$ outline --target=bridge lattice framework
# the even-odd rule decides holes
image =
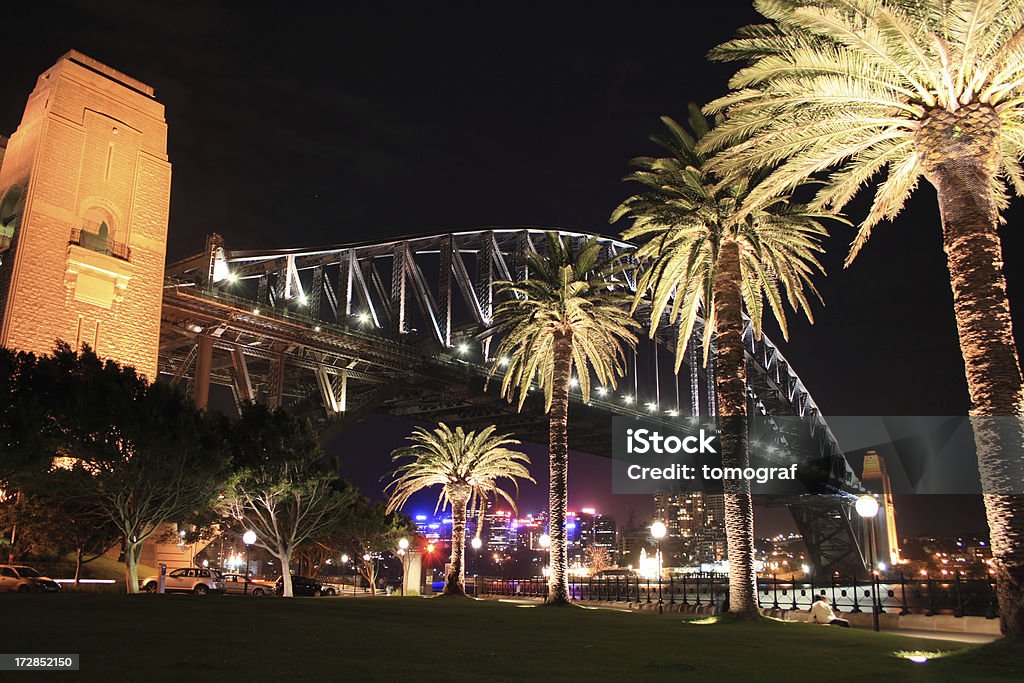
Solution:
[[[540,397],[531,397],[520,412],[484,385],[495,337],[494,319],[498,281],[529,278],[522,254],[541,245],[550,229],[492,228],[326,247],[245,251],[228,250],[220,237],[211,234],[202,253],[167,266],[162,315],[159,373],[174,383],[186,382],[199,405],[209,402],[211,385],[228,387],[236,403],[263,401],[312,419],[327,442],[373,411],[428,422],[448,421],[471,427],[494,423],[523,439],[545,444],[547,426]],[[864,572],[867,534],[850,503],[864,489],[804,383],[767,335],[756,340],[749,323],[744,335],[752,436],[761,445],[778,444],[818,473],[822,493],[773,501],[788,506],[808,548],[808,556],[818,574]],[[574,395],[569,441],[574,449],[609,457],[611,449],[611,415],[633,415],[672,424],[679,419],[715,415],[714,364],[703,365],[699,354],[700,322],[687,347],[683,372],[673,373],[670,359],[677,328],[661,323],[652,342],[642,342],[618,391],[599,386],[596,396]],[[631,259],[633,244],[577,231],[555,231],[576,243],[596,236],[606,254]],[[623,285],[635,292],[635,276],[627,274]],[[639,317],[649,316],[649,306],[640,306]]]

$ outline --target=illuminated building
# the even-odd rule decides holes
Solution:
[[[48,354],[58,338],[75,348],[90,345],[98,355],[130,365],[150,379],[156,379],[171,173],[166,147],[167,129],[163,106],[155,98],[153,88],[73,50],[38,78],[18,127],[5,148],[0,174],[0,346]]]
[[[897,532],[895,514],[895,505],[889,477],[886,469],[884,460],[874,451],[869,451],[865,454],[861,480],[866,483],[876,479],[882,483],[882,516],[885,527],[885,534],[882,543],[887,539],[887,547],[883,549],[889,558],[890,566],[897,566],[900,562],[899,538]],[[883,536],[880,532],[877,536]]]
[[[668,529],[667,540],[670,546],[694,563],[701,563],[721,561],[726,557],[724,494],[695,492],[680,494],[655,494],[655,518],[664,521]]]
[[[608,556],[613,565],[616,561],[617,547],[617,542],[616,523],[614,517],[607,515],[596,515],[594,519],[593,532],[593,544],[598,547],[604,547],[608,552]]]
[[[540,536],[546,533],[546,528],[545,521],[540,518],[535,518],[531,515],[515,520],[511,523],[511,528],[514,533],[516,551],[541,551],[543,549],[539,541]]]
[[[488,551],[495,552],[505,552],[513,545],[514,539],[511,533],[511,527],[512,517],[510,512],[501,510],[489,512],[485,515],[485,541]]]

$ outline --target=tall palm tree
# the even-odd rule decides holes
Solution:
[[[711,132],[711,125],[694,105],[690,107],[689,132],[669,117],[662,117],[670,135],[651,138],[671,154],[662,158],[640,157],[631,162],[638,170],[626,177],[645,186],[645,190],[622,203],[612,215],[612,222],[628,216],[634,223],[622,236],[642,241],[636,255],[642,268],[633,308],[649,295],[651,303],[650,333],[653,337],[667,310],[669,324],[678,325],[676,367],[678,372],[699,313],[704,314],[703,343],[705,363],[715,341],[717,370],[716,387],[723,466],[748,467],[746,376],[743,340],[746,310],[755,334],[759,338],[765,302],[788,338],[784,298],[795,309],[813,320],[807,293],[818,296],[811,277],[822,270],[817,260],[821,239],[827,234],[816,213],[803,206],[779,199],[738,219],[737,214],[753,184],[745,179],[724,183],[707,169],[707,157],[694,147]],[[730,611],[744,617],[758,616],[753,537],[753,510],[749,481],[731,480],[725,482],[725,515],[730,577]]]
[[[576,247],[569,238],[552,232],[547,235],[547,248],[543,253],[528,251],[524,256],[530,277],[522,282],[499,282],[498,293],[505,298],[495,311],[496,327],[503,335],[495,354],[504,361],[491,367],[489,378],[504,368],[501,393],[511,401],[517,396],[520,410],[534,382],[545,394],[545,409],[549,416],[550,487],[549,492],[550,577],[547,604],[560,605],[569,604],[567,539],[566,535],[569,391],[574,372],[584,396],[589,396],[592,373],[601,384],[614,387],[625,371],[626,349],[636,347],[635,322],[628,312],[629,295],[622,288],[625,264],[618,258],[603,258],[601,245],[595,237]]]
[[[1024,469],[1021,426],[1024,384],[1013,336],[997,226],[1010,188],[1019,196],[1024,190],[1024,0],[757,0],[754,5],[771,23],[745,27],[737,38],[714,49],[712,58],[749,61],[731,80],[732,93],[708,105],[708,111],[727,113],[726,123],[704,141],[707,149],[725,148],[712,165],[732,178],[766,167],[775,169],[749,197],[751,207],[812,177],[825,181],[814,201],[819,206],[839,210],[873,180],[878,188],[846,260],[849,265],[879,222],[895,219],[922,176],[936,188],[959,338],[964,361],[998,586],[1003,633],[1024,636],[1024,496],[1019,495]]]
[[[492,425],[478,431],[465,432],[461,426],[453,430],[441,422],[436,430],[417,427],[408,439],[414,445],[394,450],[393,461],[407,460],[394,468],[392,480],[385,489],[391,491],[386,512],[390,513],[402,507],[412,495],[425,488],[441,485],[437,506],[440,510],[450,505],[453,518],[450,567],[445,579],[443,594],[464,596],[464,555],[467,508],[483,512],[486,501],[492,496],[504,498],[515,508],[515,498],[498,484],[505,478],[513,483],[517,493],[519,479],[534,481],[528,471],[529,457],[508,447],[521,443],[507,435],[495,434],[497,428]]]

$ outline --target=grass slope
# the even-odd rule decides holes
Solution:
[[[61,676],[81,680],[375,680],[688,680],[799,681],[803,680],[982,681],[1024,679],[1024,646],[1002,642],[976,649],[953,643],[781,622],[699,624],[675,616],[578,609],[549,609],[483,601],[394,598],[281,599],[230,597],[80,595],[12,595],[0,597],[0,623],[4,623],[3,651],[15,653],[81,653],[81,673]],[[893,652],[911,650],[957,653],[919,665],[897,657]]]

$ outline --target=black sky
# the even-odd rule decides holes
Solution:
[[[683,119],[687,102],[703,103],[723,93],[733,66],[707,63],[705,53],[756,16],[747,1],[723,0],[713,3],[631,2],[603,12],[594,3],[559,3],[557,9],[520,3],[470,3],[414,9],[394,5],[375,13],[296,2],[226,7],[198,3],[112,2],[22,3],[6,10],[7,46],[0,86],[0,132],[12,133],[37,75],[72,47],[152,85],[166,106],[173,177],[169,246],[170,259],[198,251],[207,232],[221,232],[230,248],[291,247],[481,226],[562,226],[615,234],[606,218],[631,189],[621,182],[629,157],[656,151],[646,140],[664,113]],[[925,185],[893,226],[882,225],[851,269],[840,268],[850,229],[836,225],[825,261],[829,275],[821,287],[827,305],[816,313],[816,324],[793,323],[790,344],[776,338],[826,415],[965,414],[967,402],[933,190]],[[638,501],[612,499],[606,462],[582,457],[574,467],[572,489],[596,492],[594,501],[584,495],[573,505],[598,504],[621,515]],[[1011,299],[1022,302],[1020,207],[1010,211],[1003,237]],[[351,477],[369,488],[383,470],[381,452],[351,457]],[[906,504],[908,531],[929,530],[937,503]],[[955,526],[974,527],[981,523],[978,503],[956,504]],[[543,506],[543,486],[526,493],[528,510]],[[387,422],[374,419],[358,429],[374,431]],[[863,201],[850,210],[854,220],[863,216]]]

